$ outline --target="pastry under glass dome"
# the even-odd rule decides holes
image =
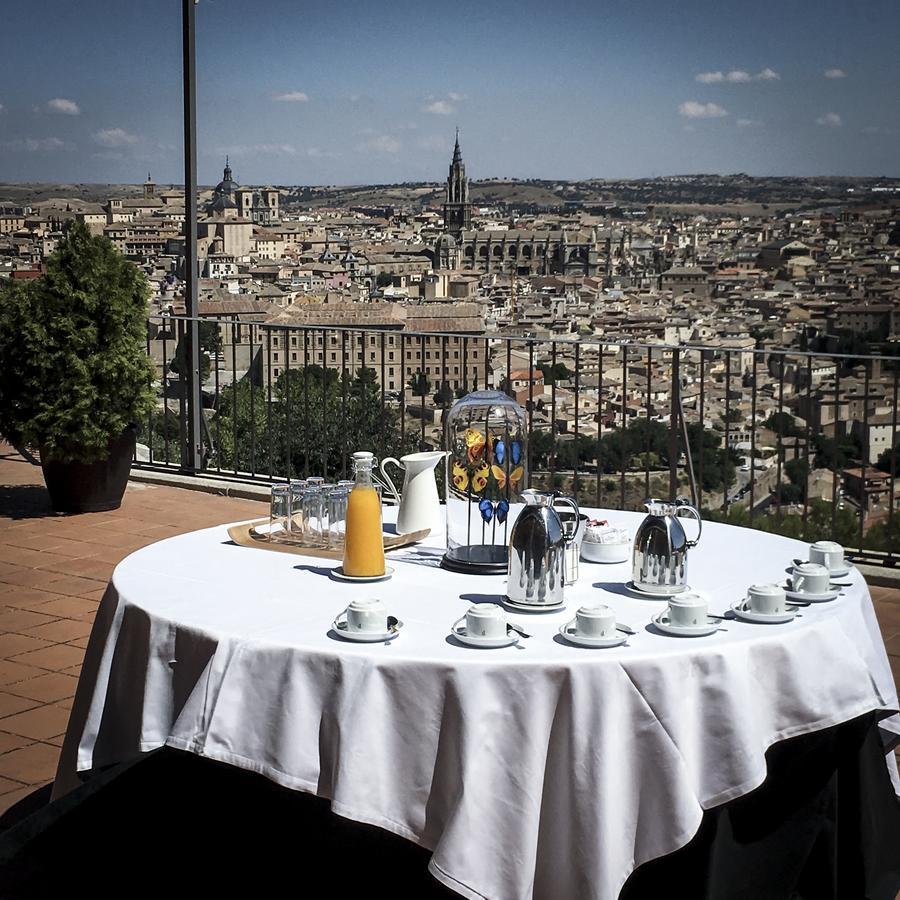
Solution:
[[[524,503],[519,494],[528,487],[527,421],[524,409],[506,394],[495,389],[472,392],[456,402],[447,416],[446,433],[448,456],[446,472],[447,549],[442,564],[447,568],[459,571],[488,574],[506,573],[508,563],[509,528]]]

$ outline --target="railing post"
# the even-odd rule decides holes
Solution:
[[[680,405],[680,348],[675,348],[672,353],[672,365],[671,370],[672,374],[670,394],[670,418],[669,441],[670,474],[669,497],[676,498],[678,489],[678,480],[677,473],[679,457],[679,423],[681,410]]]
[[[185,219],[184,294],[186,314],[189,318],[187,325],[183,367],[184,391],[187,406],[186,437],[182,444],[182,468],[188,471],[197,471],[202,468],[202,455],[200,417],[202,413],[200,360],[198,322],[199,309],[198,296],[197,216],[196,99],[195,9],[198,0],[182,0],[184,153],[185,181]]]

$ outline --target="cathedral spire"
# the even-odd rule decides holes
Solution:
[[[449,167],[444,208],[444,230],[457,236],[464,230],[470,228],[471,216],[471,210],[469,202],[469,188],[459,142],[459,130],[457,126],[452,162]]]

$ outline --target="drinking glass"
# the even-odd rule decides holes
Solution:
[[[290,480],[290,504],[289,537],[292,542],[304,544],[306,527],[304,518],[303,501],[303,493],[307,486],[307,481],[300,479]]]
[[[268,538],[272,541],[284,541],[289,534],[289,529],[291,510],[291,492],[290,485],[284,484],[272,485],[271,494]]]
[[[346,524],[347,505],[349,493],[352,488],[352,482],[348,484],[339,482],[329,493],[328,502],[328,547],[338,549],[343,549]]]

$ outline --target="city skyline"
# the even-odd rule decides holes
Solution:
[[[874,0],[861,6],[835,0],[815,5],[758,3],[751,18],[737,2],[681,4],[677,10],[654,1],[625,7],[569,1],[556,5],[552,17],[538,3],[500,4],[484,10],[468,2],[431,9],[426,17],[405,1],[383,7],[349,2],[327,16],[308,5],[269,0],[255,5],[253,18],[238,0],[202,0],[197,9],[199,178],[202,183],[216,183],[227,153],[240,183],[337,184],[440,181],[458,124],[470,178],[623,178],[694,172],[745,172],[752,175],[900,175],[900,65],[891,51],[890,2]],[[29,39],[10,42],[0,73],[0,181],[137,182],[150,170],[159,183],[182,181],[180,2],[160,0],[129,7],[100,0],[87,0],[76,7],[52,0],[7,12],[9,35],[39,33],[53,51],[30,73],[35,47]]]

